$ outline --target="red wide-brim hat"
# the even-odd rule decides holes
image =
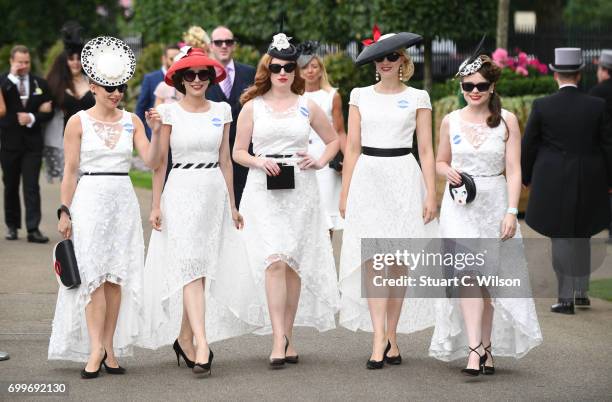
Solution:
[[[215,71],[216,76],[212,83],[218,83],[222,81],[226,78],[226,71],[220,63],[206,55],[202,49],[186,46],[180,49],[180,53],[175,57],[174,62],[168,70],[165,76],[164,80],[166,84],[173,86],[172,78],[177,71],[182,69],[202,67],[213,67]]]

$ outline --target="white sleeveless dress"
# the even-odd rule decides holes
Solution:
[[[317,176],[322,204],[329,220],[328,225],[328,229],[339,230],[343,228],[343,220],[340,215],[339,210],[339,202],[342,183],[341,174],[327,165],[317,171]],[[333,125],[332,111],[333,105],[333,100],[336,93],[336,88],[329,91],[321,90],[310,92],[305,92],[304,97],[313,101],[324,111],[331,125]],[[325,149],[325,143],[313,129],[311,129],[308,151],[315,158],[320,158]]]
[[[250,265],[262,297],[265,301],[265,271],[273,262],[284,261],[301,277],[301,294],[295,322],[295,326],[310,326],[322,331],[335,328],[335,313],[338,308],[337,274],[327,227],[327,219],[320,202],[318,185],[315,170],[301,170],[295,165],[295,188],[284,190],[268,190],[266,184],[266,173],[260,169],[250,169],[240,207],[245,220],[243,235],[246,242]],[[255,155],[288,155],[307,150],[310,131],[309,111],[307,99],[300,96],[295,106],[284,112],[274,112],[261,97],[253,99],[253,126],[252,141]],[[262,328],[258,333],[270,333],[271,326],[267,307],[263,312]],[[284,163],[296,163],[300,158],[282,159]]]
[[[507,183],[503,174],[505,167],[506,127],[503,122],[497,128],[490,128],[485,124],[476,124],[464,121],[458,109],[449,115],[449,133],[453,168],[472,175],[477,189],[476,197],[470,204],[460,205],[454,202],[449,193],[447,182],[440,212],[440,231],[443,238],[480,238],[499,239],[502,222],[508,207]],[[502,356],[522,357],[531,349],[543,341],[533,299],[524,297],[518,298],[498,298],[493,299],[494,313],[491,340],[493,355]],[[458,298],[437,300],[436,325],[430,347],[430,355],[444,361],[466,357],[468,353],[468,341],[463,322],[463,317]],[[497,269],[507,272],[512,272],[512,277],[521,278],[523,286],[529,286],[526,260],[522,248],[516,247],[517,243],[499,243],[500,265]],[[520,225],[514,238],[521,238]],[[507,116],[507,111],[502,109],[502,117]]]
[[[361,238],[438,238],[438,228],[435,220],[425,225],[422,216],[426,190],[424,179],[418,163],[412,154],[395,157],[378,157],[361,154],[354,168],[347,200],[340,266],[340,282],[341,300],[340,325],[352,330],[372,331],[371,319],[366,298],[362,298],[361,274],[362,270]],[[412,147],[417,109],[432,109],[427,92],[409,87],[397,94],[381,94],[376,92],[373,86],[352,89],[349,104],[358,107],[361,117],[361,146],[381,148],[395,148]],[[407,297],[404,301],[397,331],[403,333],[415,332],[433,325],[434,299]]]
[[[114,341],[115,355],[119,357],[131,355],[133,346],[139,334],[142,314],[142,279],[144,256],[144,244],[139,205],[129,176],[81,176],[70,207],[72,219],[73,241],[82,285],[74,289],[59,289],[48,354],[48,359],[69,360],[83,362],[87,361],[90,349],[85,313],[85,308],[90,301],[92,292],[106,281],[121,285],[121,303]],[[132,121],[132,114],[124,111],[121,120],[114,123],[98,122],[85,111],[79,111],[78,115],[82,125],[82,132],[79,168],[81,172],[128,172],[131,164],[134,127]]]
[[[156,348],[173,343],[179,333],[183,311],[183,287],[196,279],[206,278],[205,318],[207,341],[211,343],[253,331],[257,327],[248,324],[250,315],[255,323],[263,304],[258,301],[254,282],[249,269],[246,252],[238,231],[233,224],[229,194],[223,174],[219,167],[194,169],[199,164],[217,163],[225,124],[232,121],[231,110],[227,103],[210,101],[210,110],[203,113],[186,112],[178,103],[162,104],[158,108],[163,124],[172,126],[170,141],[173,164],[182,164],[170,172],[161,197],[162,231],[152,230],[146,261],[144,279],[145,321],[139,345],[148,348]],[[192,168],[182,168],[192,163]]]

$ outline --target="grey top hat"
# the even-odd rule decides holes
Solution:
[[[564,73],[571,73],[579,71],[583,69],[585,65],[582,59],[582,52],[580,48],[555,48],[555,62],[549,65],[549,67],[552,71]]]
[[[610,49],[603,49],[602,52],[598,61],[598,65],[600,65],[605,68],[610,69],[612,69],[612,50]]]

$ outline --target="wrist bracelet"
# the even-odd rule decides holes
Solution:
[[[507,209],[507,213],[515,215],[518,215],[518,209],[516,208],[510,207]]]
[[[62,204],[58,209],[57,212],[58,221],[61,217],[61,213],[64,212],[68,215],[68,216],[71,221],[71,215],[70,211],[68,207]]]

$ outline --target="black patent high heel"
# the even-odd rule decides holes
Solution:
[[[492,366],[483,365],[483,373],[486,375],[491,375],[495,374],[495,368],[496,367]],[[494,360],[492,356],[491,349],[491,344],[487,345],[489,346],[484,347],[486,357],[487,352],[491,358],[492,363],[494,363]]]
[[[116,368],[110,367],[106,364],[106,358],[105,358],[102,363],[104,367],[106,372],[109,374],[117,375],[121,375],[125,374],[126,370],[126,369],[118,365]],[[107,353],[105,349],[105,356],[107,356]]]
[[[297,364],[299,360],[299,355],[295,354],[297,355],[291,356],[285,356],[285,362],[291,364]],[[287,340],[285,351],[285,355],[287,352],[287,350],[289,345],[288,338],[285,336]]]
[[[286,357],[282,358],[270,358],[269,360],[269,364],[270,368],[275,369],[285,368],[286,359]],[[289,345],[288,337],[284,336],[286,342],[285,349],[285,355]]]
[[[399,354],[396,356],[389,356],[386,354],[390,351],[391,347],[390,341],[389,340],[386,348],[384,352],[384,360],[387,364],[394,365],[399,365],[402,363],[402,359],[401,354],[397,353]]]
[[[177,360],[177,365],[180,366],[180,358],[181,356],[184,360],[188,368],[193,368],[195,364],[195,362],[190,360],[186,355],[178,342],[178,339],[176,339],[173,345],[173,348],[176,354]]]
[[[85,370],[85,368],[83,369],[82,370],[80,374],[82,379],[90,379],[97,378],[99,375],[102,365],[106,363],[105,362],[107,355],[106,350],[104,356],[100,364],[98,370],[94,372],[90,372]]]
[[[484,372],[484,364],[486,361],[486,353],[482,356],[477,350],[481,345],[482,347],[482,343],[481,343],[474,348],[473,348],[469,346],[467,347],[471,350],[468,354],[472,352],[476,353],[479,357],[479,367],[478,369],[474,369],[466,368],[462,369],[461,372],[469,376],[477,376],[482,372],[480,371]]]
[[[211,349],[209,349],[209,353],[208,362],[203,364],[201,363],[194,363],[194,366],[192,370],[193,372],[196,376],[201,378],[210,376],[211,374],[212,363],[214,355]]]

